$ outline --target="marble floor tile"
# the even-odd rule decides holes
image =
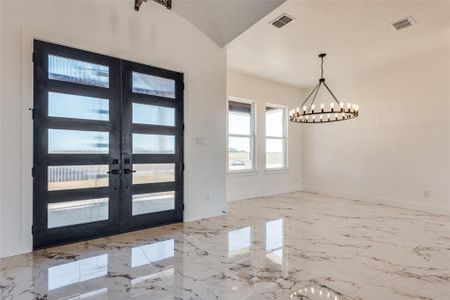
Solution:
[[[145,230],[51,248],[0,260],[0,299],[153,299],[157,300],[220,299],[239,300],[308,299],[353,300],[360,299],[395,300],[399,299],[450,300],[450,217],[335,197],[299,192],[234,202],[230,203],[228,215]]]

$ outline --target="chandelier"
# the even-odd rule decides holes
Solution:
[[[355,118],[359,116],[358,105],[349,103],[346,104],[338,100],[325,82],[323,67],[324,58],[327,54],[323,53],[318,55],[321,60],[321,77],[318,84],[316,86],[301,105],[295,109],[292,109],[289,113],[289,118],[291,122],[302,123],[327,123],[348,120]],[[315,102],[319,90],[323,85],[333,98],[334,102],[331,102],[328,106],[322,103],[318,107]]]

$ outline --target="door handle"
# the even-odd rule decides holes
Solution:
[[[136,172],[136,170],[124,169],[124,174],[128,174]]]
[[[120,170],[115,169],[107,172],[108,174],[117,175],[121,173]]]

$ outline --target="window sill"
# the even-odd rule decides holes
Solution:
[[[232,177],[247,176],[256,176],[258,173],[258,171],[254,169],[253,170],[249,170],[233,171],[228,171],[227,175]]]
[[[283,167],[285,168],[280,168],[266,169],[265,168],[264,173],[271,174],[288,173],[291,171],[289,167]]]

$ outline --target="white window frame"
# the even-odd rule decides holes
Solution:
[[[227,172],[231,174],[255,173],[257,169],[256,152],[256,102],[252,100],[242,98],[234,97],[229,97],[227,104],[227,149],[226,153],[227,159]],[[250,157],[252,164],[252,168],[239,170],[230,170],[229,159],[229,141],[230,137],[245,137],[250,138]],[[250,104],[251,108],[250,126],[250,135],[232,134],[229,133],[229,103],[230,101],[243,103]]]
[[[264,127],[265,133],[264,146],[265,152],[264,150],[265,156],[264,163],[266,171],[270,171],[285,170],[289,168],[288,153],[288,119],[287,115],[288,111],[288,107],[287,106],[269,103],[266,103],[264,109]],[[266,130],[267,123],[266,116],[266,109],[267,107],[279,109],[283,109],[283,136],[281,137],[272,136],[268,136]],[[267,143],[267,139],[276,139],[283,140],[283,157],[284,165],[281,167],[276,167],[272,168],[267,166],[267,151],[266,147]]]

